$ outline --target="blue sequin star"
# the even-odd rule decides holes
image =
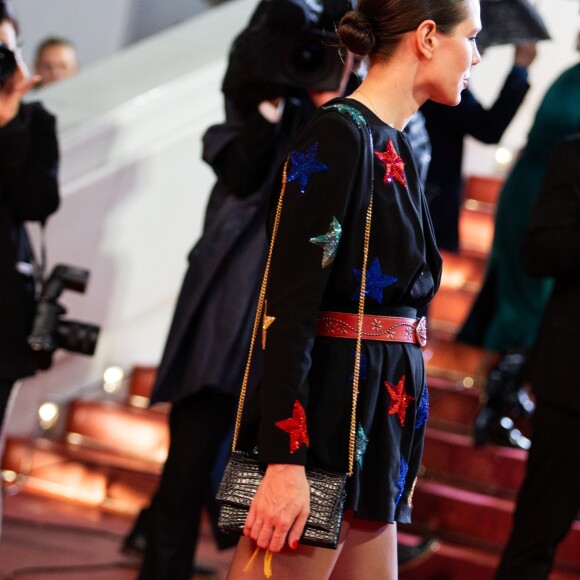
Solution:
[[[398,504],[403,494],[406,479],[408,472],[408,465],[405,459],[401,457],[400,471],[399,478],[397,482],[397,486],[399,490],[399,493],[395,501],[395,504]]]
[[[328,166],[320,162],[316,161],[316,156],[318,151],[319,143],[315,142],[303,152],[294,149],[290,154],[290,160],[293,166],[288,175],[287,182],[297,181],[300,187],[300,192],[304,195],[310,176],[313,174],[327,170]]]
[[[366,288],[365,295],[375,300],[377,303],[382,304],[383,295],[382,297],[383,289],[395,283],[398,279],[393,277],[382,274],[380,263],[378,258],[375,258],[366,273]],[[356,269],[352,271],[359,283],[361,280],[361,271]],[[360,296],[360,285],[352,297],[353,300],[358,300]]]
[[[339,242],[342,232],[342,228],[336,217],[333,217],[328,229],[327,233],[319,236],[310,238],[310,242],[323,248],[322,263],[322,267],[324,268],[333,262],[335,257]]]
[[[362,470],[364,455],[366,451],[367,445],[369,440],[366,436],[363,428],[361,424],[359,423],[356,434],[355,443],[355,452],[354,450],[355,458],[361,470]]]
[[[365,353],[361,353],[360,361],[359,374],[359,381],[365,381],[367,377],[368,359]],[[350,382],[354,380],[354,371],[349,378]],[[356,357],[356,352],[355,350],[352,351],[353,361]]]
[[[420,400],[417,411],[415,427],[417,429],[423,426],[427,422],[429,414],[429,398],[427,385],[425,384],[424,388],[423,393]]]

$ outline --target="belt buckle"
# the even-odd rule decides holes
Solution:
[[[426,346],[427,342],[427,322],[426,317],[422,316],[419,320],[415,328],[415,334],[418,342],[421,347]]]

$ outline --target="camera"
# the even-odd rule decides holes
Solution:
[[[13,51],[9,49],[6,45],[0,42],[0,87],[4,85],[4,84],[15,72],[17,64],[15,55]]]
[[[339,86],[343,71],[343,65],[338,48],[338,38],[334,28],[340,19],[353,5],[352,0],[261,0],[248,25],[235,40],[230,52],[229,65],[225,75],[222,88],[225,95],[233,98],[258,101],[290,94],[295,90],[336,90]]]
[[[62,320],[61,318],[67,311],[57,300],[63,291],[67,289],[81,293],[85,291],[89,275],[89,271],[83,268],[60,264],[54,267],[49,277],[42,285],[42,291],[38,301],[32,329],[28,339],[28,343],[32,350],[42,354],[40,368],[49,368],[52,353],[58,348],[87,355],[94,355],[100,328],[94,325],[72,320]]]

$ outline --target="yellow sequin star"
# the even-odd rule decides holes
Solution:
[[[276,319],[275,317],[267,315],[267,301],[265,301],[264,308],[264,313],[262,327],[262,347],[263,351],[266,347],[267,330],[273,323]]]

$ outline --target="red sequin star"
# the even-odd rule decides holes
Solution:
[[[375,152],[375,156],[385,165],[384,183],[388,183],[392,182],[393,178],[400,182],[403,186],[407,186],[404,170],[404,163],[402,159],[395,150],[392,140],[389,140],[385,152]]]
[[[309,446],[309,438],[307,432],[307,428],[306,415],[304,409],[299,401],[295,401],[294,404],[293,413],[292,417],[275,423],[276,426],[290,434],[290,453],[293,453],[299,449],[302,444]]]
[[[403,375],[395,387],[394,385],[385,380],[385,385],[391,398],[389,405],[388,415],[397,414],[401,426],[404,426],[407,407],[411,401],[415,400],[415,397],[409,396],[405,390],[405,375]]]

